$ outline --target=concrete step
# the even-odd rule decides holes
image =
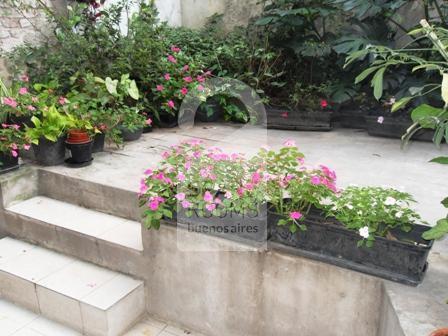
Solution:
[[[135,274],[135,270],[140,267],[141,255],[143,250],[141,224],[138,222],[110,215],[69,203],[42,196],[37,196],[8,206],[5,211],[5,229],[8,235],[33,243],[109,268],[129,274]]]
[[[2,336],[82,336],[79,332],[47,319],[42,316],[8,302],[0,299],[0,330]]]
[[[145,311],[145,295],[143,282],[121,274],[21,241],[7,237],[0,240],[0,297],[52,320],[65,325],[83,334],[95,336],[119,336],[136,322]]]

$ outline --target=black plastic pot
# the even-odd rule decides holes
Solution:
[[[149,133],[153,131],[153,127],[151,126],[146,126],[143,128],[143,132],[144,134]]]
[[[205,103],[201,104],[196,113],[196,119],[201,122],[215,122],[219,120],[222,116],[223,114],[223,110],[219,102],[215,99],[211,98],[212,99],[208,99]]]
[[[79,164],[89,162],[92,160],[92,150],[94,141],[93,140],[89,142],[82,144],[78,144],[66,143],[66,147],[70,150],[71,154],[71,162],[75,164]]]
[[[320,111],[292,110],[274,107],[266,107],[267,121],[267,127],[273,129],[308,131],[330,131],[332,128],[331,120],[332,112],[327,110]]]
[[[173,128],[178,126],[178,116],[176,115],[172,115],[164,113],[165,114],[161,114],[160,117],[159,126],[162,128]]]
[[[266,206],[262,206],[256,211],[249,211],[245,213],[228,212],[219,216],[215,216],[211,213],[207,211],[201,216],[194,210],[192,216],[188,217],[183,209],[173,215],[173,219],[165,219],[165,222],[170,225],[179,227],[192,232],[201,233],[224,238],[231,240],[238,241],[252,242],[259,243],[266,242],[267,238],[267,217]]]
[[[130,141],[135,141],[141,138],[141,137],[143,133],[143,128],[140,128],[132,131],[124,127],[120,127],[121,135],[123,139],[123,141],[129,142]]]
[[[34,144],[32,145],[35,156],[36,161],[41,164],[47,166],[51,166],[58,165],[63,163],[65,159],[66,148],[65,147],[65,136],[61,136],[55,143],[43,137],[39,139],[39,144],[37,145]]]
[[[19,168],[18,159],[18,157],[14,157],[8,153],[6,153],[0,152],[0,174],[8,173],[9,172],[15,170]]]
[[[106,134],[104,133],[99,133],[95,135],[92,148],[92,153],[104,152],[105,140]]]
[[[26,126],[31,127],[35,126],[34,125],[31,120],[31,116],[21,116],[9,115],[8,119],[8,123],[11,124],[16,124],[20,126],[23,128]]]
[[[401,283],[416,286],[422,282],[427,269],[427,257],[434,242],[421,239],[421,234],[430,228],[422,225],[416,225],[412,232],[406,233],[399,230],[391,232],[398,240],[391,240],[377,236],[372,248],[358,247],[357,242],[362,239],[357,232],[349,230],[334,220],[326,220],[316,217],[306,220],[307,231],[299,231],[293,234],[287,226],[277,226],[279,218],[277,215],[269,214],[268,218],[269,236],[269,241],[274,243],[272,247],[283,249],[293,253],[349,269],[376,276]]]
[[[378,123],[378,116],[366,116],[367,130],[369,134],[373,136],[391,138],[400,139],[406,132],[408,128],[412,125],[412,121],[400,118],[385,117],[382,123]],[[434,134],[434,131],[430,130],[421,130],[415,134],[411,139],[414,140],[432,142]]]

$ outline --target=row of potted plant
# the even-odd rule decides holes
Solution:
[[[92,163],[92,153],[103,151],[106,135],[117,144],[138,139],[141,135],[144,128],[151,130],[152,119],[141,111],[139,104],[139,91],[134,81],[129,79],[128,75],[121,76],[120,80],[114,80],[110,78],[102,79],[89,74],[85,76],[73,76],[72,81],[73,86],[66,96],[57,96],[58,84],[54,82],[31,85],[27,76],[23,76],[9,88],[3,85],[0,108],[3,120],[0,136],[2,140],[2,146],[0,150],[2,166],[1,170],[5,172],[18,166],[19,149],[27,149],[32,145],[36,160],[41,164],[48,165],[54,165],[61,164],[65,159],[66,147],[71,153],[71,158],[66,160],[67,164],[75,166],[83,166]]]
[[[413,285],[421,283],[427,267],[427,257],[433,243],[421,237],[431,228],[421,224],[421,218],[410,206],[415,202],[409,194],[390,188],[352,186],[345,189],[339,189],[336,185],[336,173],[326,166],[309,167],[293,141],[286,141],[278,151],[263,147],[257,155],[249,159],[238,153],[226,153],[215,147],[206,148],[199,140],[191,140],[174,146],[162,155],[163,159],[156,170],[147,170],[141,184],[140,199],[146,227],[159,229],[161,221],[179,225],[188,224],[188,229],[196,225],[209,227],[207,231],[238,239],[243,238],[260,242],[268,238],[271,243],[292,248],[304,255],[349,268]]]

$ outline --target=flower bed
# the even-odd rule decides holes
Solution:
[[[324,110],[306,111],[308,110],[294,110],[271,107],[266,108],[267,120],[267,127],[274,129],[294,130],[311,131],[330,131],[332,127],[331,119],[332,115],[330,111]]]
[[[217,147],[206,148],[200,141],[193,140],[176,145],[162,155],[163,159],[157,170],[148,170],[141,184],[140,200],[147,227],[158,229],[162,220],[190,231],[223,236],[231,239],[242,238],[260,242],[268,238],[273,247],[287,249],[299,254],[355,270],[408,284],[415,285],[422,281],[427,267],[427,257],[433,243],[420,237],[430,228],[419,224],[421,218],[410,206],[414,199],[408,194],[392,189],[369,187],[351,187],[340,191],[336,185],[336,173],[326,166],[309,167],[293,141],[286,141],[283,148],[276,151],[264,147],[253,158],[248,159],[237,153],[227,154]],[[256,228],[251,233],[247,227]],[[238,231],[237,227],[243,228],[244,232]],[[265,236],[268,227],[269,237]]]

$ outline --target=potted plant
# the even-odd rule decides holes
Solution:
[[[121,134],[123,141],[136,141],[141,137],[143,133],[143,129],[147,123],[147,119],[143,115],[139,113],[138,107],[133,107],[123,106],[119,111],[121,122],[118,128]]]
[[[19,164],[18,161],[21,148],[22,149],[29,150],[30,146],[26,140],[24,132],[21,130],[19,125],[15,124],[10,124],[2,123],[0,129],[0,174],[6,173],[19,168]]]
[[[163,159],[157,170],[148,170],[141,184],[140,203],[142,207],[146,227],[158,229],[163,218],[167,224],[176,225],[192,231],[221,236],[233,239],[243,239],[253,241],[266,241],[266,217],[264,195],[261,176],[245,158],[239,154],[227,154],[218,148],[205,148],[197,139],[174,146],[168,151],[162,154]]]
[[[81,119],[68,115],[69,122],[67,134],[66,147],[71,151],[71,157],[68,161],[69,164],[76,166],[83,166],[90,163],[92,160],[93,138],[92,134],[96,132],[93,127],[89,121]]]
[[[35,156],[36,159],[40,164],[48,166],[57,165],[63,163],[65,159],[65,140],[66,136],[65,132],[69,122],[68,117],[57,110],[56,106],[53,105],[43,112],[41,118],[34,116],[31,119],[35,127],[26,127],[26,135],[31,141]]]

